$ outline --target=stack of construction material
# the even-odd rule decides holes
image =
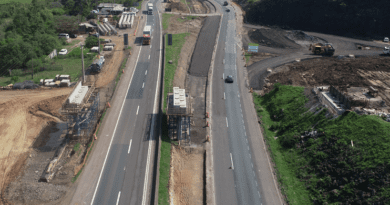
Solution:
[[[93,52],[98,52],[99,48],[100,47],[92,47],[91,50]]]
[[[113,26],[108,22],[104,24],[111,30],[112,34],[113,32],[116,36],[117,35],[117,31],[115,30],[114,26]]]
[[[13,89],[34,89],[38,87],[39,86],[33,83],[35,82],[31,81],[27,80],[28,81],[25,81],[21,83],[16,83],[13,85]]]
[[[45,79],[43,83],[43,85],[47,86],[51,83],[54,83],[54,79]]]
[[[104,39],[103,43],[109,43],[113,40],[110,39]]]
[[[114,43],[108,43],[104,45],[107,46],[111,46],[115,47],[116,44]]]
[[[105,51],[112,51],[114,47],[112,46],[106,46],[102,49]]]
[[[121,17],[118,25],[119,28],[131,28],[133,24],[134,18],[136,14],[135,12],[124,12]]]
[[[65,79],[61,80],[61,81],[59,86],[62,87],[69,87],[70,83],[70,80],[68,79]]]

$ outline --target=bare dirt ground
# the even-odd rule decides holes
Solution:
[[[203,181],[204,171],[204,152],[203,148],[186,148],[186,149],[176,146],[172,146],[171,157],[171,166],[169,187],[170,197],[170,202],[174,204],[188,205],[192,205],[204,204],[204,185]]]
[[[191,61],[191,57],[194,50],[198,35],[203,24],[205,17],[198,17],[195,19],[187,20],[186,18],[179,15],[174,15],[170,17],[170,23],[167,30],[164,30],[164,33],[176,34],[181,33],[187,33],[187,28],[190,35],[186,37],[186,41],[182,48],[178,64],[173,83],[173,87],[179,87],[183,89],[185,88],[185,81],[188,69]],[[183,21],[179,21],[179,19]],[[187,27],[188,24],[188,28]]]
[[[0,153],[0,179],[0,185],[1,195],[3,199],[4,191],[8,184],[19,175],[20,172],[23,168],[32,146],[33,145],[37,135],[40,133],[42,128],[49,122],[56,121],[61,117],[58,112],[63,102],[71,92],[72,88],[56,88],[58,89],[41,90],[0,91],[0,136],[1,134],[0,143],[2,146]]]
[[[288,64],[280,67],[280,72],[276,72],[267,77],[269,82],[265,85],[263,91],[267,92],[271,89],[273,84],[277,82],[290,85],[310,87],[324,85],[331,85],[339,87],[341,91],[346,91],[351,87],[363,87],[367,88],[371,86],[378,89],[380,97],[385,101],[387,105],[390,105],[390,70],[389,72],[390,62],[388,57],[372,57],[350,58],[338,59],[335,57],[321,58],[312,60],[308,60],[296,63]]]
[[[205,5],[204,0],[172,0],[164,5],[167,8],[171,8],[172,13],[173,12],[186,13],[202,14],[205,14],[209,12],[209,10],[207,6]]]
[[[77,152],[72,149],[77,142],[71,142],[56,167],[57,171],[55,177],[49,183],[39,182],[40,177],[59,146],[65,138],[66,126],[64,116],[60,115],[59,110],[63,102],[68,96],[73,88],[62,88],[60,89],[44,89],[13,91],[4,91],[0,92],[0,136],[6,136],[0,139],[1,145],[7,145],[4,149],[0,151],[0,182],[1,200],[0,204],[58,204],[63,198],[69,190],[72,184],[71,181],[82,165],[86,158],[86,152],[87,148],[85,143],[81,144]],[[104,108],[105,101],[112,93],[113,85],[115,85],[115,78],[122,62],[130,50],[123,50],[123,33],[129,33],[129,46],[134,46],[136,36],[132,35],[137,27],[138,19],[136,19],[134,28],[123,30],[118,30],[119,36],[102,36],[103,39],[111,39],[116,45],[114,51],[105,51],[100,53],[106,57],[106,61],[102,72],[97,75],[88,75],[88,79],[95,82],[96,87],[103,90],[101,97],[101,102]],[[74,47],[83,42],[88,34],[84,34],[76,38],[82,41],[72,47]]]
[[[278,56],[277,55],[269,53],[256,53],[252,52],[250,57],[249,56],[249,61],[247,62],[247,66],[249,66],[256,62],[266,59],[274,57]]]
[[[128,32],[128,39],[130,47],[134,47],[134,43],[137,36],[133,35],[135,30],[138,29],[137,27],[139,20],[139,15],[134,21],[134,27],[123,30],[121,29],[117,29],[119,35],[105,36],[101,36],[102,39],[111,39],[115,46],[113,51],[103,51],[101,55],[105,55],[105,60],[106,58],[105,64],[102,71],[96,77],[95,75],[96,83],[95,85],[98,89],[107,85],[116,77],[121,64],[125,57],[125,52],[131,52],[128,49],[124,50],[124,43],[123,34]]]

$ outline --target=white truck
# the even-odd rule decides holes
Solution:
[[[390,47],[385,47],[383,51],[384,54],[386,55],[390,55]]]
[[[144,27],[143,34],[143,45],[150,45],[151,35],[151,27],[152,26],[148,25]]]
[[[147,5],[147,9],[149,10],[147,10],[149,15],[152,15],[153,13],[153,4],[152,3],[148,3]]]

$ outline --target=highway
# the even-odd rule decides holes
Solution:
[[[262,204],[262,198],[261,191],[259,187],[259,180],[255,171],[256,167],[252,160],[252,151],[246,129],[238,84],[237,64],[236,59],[237,54],[236,45],[236,22],[234,10],[231,6],[227,6],[231,12],[226,12],[224,7],[222,7],[223,16],[217,50],[216,56],[214,64],[212,92],[212,132],[214,159],[214,170],[216,198],[216,204]],[[224,83],[224,79],[229,75],[233,75],[234,83],[230,84]],[[217,1],[221,6],[223,1]]]
[[[133,205],[146,204],[150,200],[150,196],[144,192],[148,191],[148,186],[145,186],[145,180],[150,180],[144,176],[150,166],[148,157],[151,157],[149,153],[150,145],[150,141],[157,138],[151,131],[155,120],[157,93],[158,87],[157,83],[159,80],[161,64],[160,39],[160,22],[158,14],[154,13],[154,15],[146,15],[147,20],[146,25],[152,25],[152,38],[150,46],[146,45],[142,46],[133,76],[127,92],[126,100],[124,100],[123,108],[118,121],[115,134],[112,143],[105,165],[100,178],[91,204],[135,204]],[[154,6],[156,11],[155,1]]]

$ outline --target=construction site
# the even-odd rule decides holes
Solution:
[[[264,81],[264,87],[259,93],[267,93],[272,89],[274,83],[278,83],[297,86],[302,86],[310,88],[316,93],[322,104],[326,105],[331,113],[335,115],[340,115],[348,110],[352,110],[360,114],[372,114],[380,116],[385,116],[390,119],[390,107],[388,106],[390,102],[390,87],[388,67],[390,66],[389,61],[387,57],[366,57],[352,58],[348,57],[343,59],[333,58],[324,58],[287,64],[280,67],[276,68],[277,72],[271,73]]]
[[[0,122],[1,144],[7,145],[0,153],[0,179],[1,204],[59,204],[69,193],[73,183],[80,174],[96,139],[95,134],[98,128],[101,116],[108,107],[107,103],[113,95],[119,70],[124,69],[125,61],[132,51],[124,48],[134,47],[136,37],[135,32],[138,26],[139,17],[134,14],[125,13],[119,20],[114,20],[110,17],[105,18],[98,16],[98,21],[85,22],[80,26],[89,28],[78,38],[85,42],[85,35],[99,33],[101,39],[105,39],[104,48],[96,58],[105,60],[100,66],[98,72],[92,72],[93,66],[85,65],[84,75],[77,79],[65,79],[67,86],[49,86],[54,80],[50,81],[43,79],[40,86],[33,90],[7,89],[0,90]],[[66,76],[65,72],[55,77]],[[127,45],[124,44],[126,34]],[[112,48],[106,49],[107,45]]]

